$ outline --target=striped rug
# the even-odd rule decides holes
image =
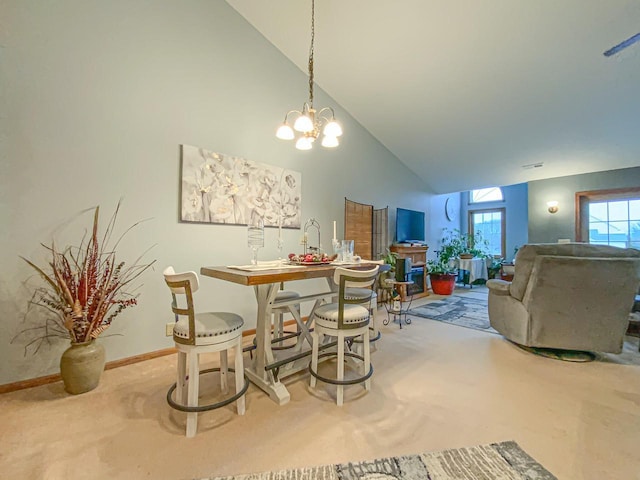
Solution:
[[[363,462],[329,465],[287,470],[222,477],[208,477],[208,480],[354,480],[391,480],[395,479],[410,480],[552,480],[556,478],[512,441],[486,445],[405,456],[384,458]]]
[[[488,299],[486,293],[481,294],[467,293],[469,294],[453,295],[437,299],[429,302],[421,306],[413,308],[409,311],[409,314],[460,326],[497,334],[497,332],[490,325],[488,314]]]

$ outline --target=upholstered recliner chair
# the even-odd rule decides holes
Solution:
[[[515,264],[515,274],[512,282],[493,280],[486,282],[489,289],[489,314],[491,326],[508,339],[523,346],[558,349],[620,353],[634,300],[640,281],[640,251],[635,249],[625,249],[603,245],[571,243],[567,244],[531,244],[523,246],[518,252]]]

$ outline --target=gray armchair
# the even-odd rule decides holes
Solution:
[[[515,275],[512,282],[500,280],[488,280],[490,325],[512,342],[525,346],[560,349],[620,353],[634,300],[640,281],[640,250],[576,243],[563,244],[531,244],[523,246],[518,252],[515,264]]]

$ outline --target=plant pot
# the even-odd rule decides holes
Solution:
[[[430,275],[429,273],[431,285],[433,293],[441,295],[451,295],[455,287],[456,274],[439,274],[431,273]]]
[[[461,259],[470,259],[474,258],[474,255],[472,254],[460,254],[459,257]]]
[[[98,386],[101,375],[104,369],[105,361],[105,351],[103,346],[94,340],[81,343],[71,343],[71,345],[62,355],[60,362],[60,370],[66,391],[71,394],[80,394],[93,390]]]

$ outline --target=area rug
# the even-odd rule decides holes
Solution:
[[[363,462],[328,465],[270,472],[221,477],[208,477],[212,480],[388,480],[398,479],[409,480],[551,480],[556,478],[512,441],[487,445],[406,456],[384,458]]]
[[[468,328],[485,331],[496,334],[499,333],[490,326],[488,315],[487,295],[475,296],[468,294],[466,295],[453,295],[439,299],[411,309],[409,314]]]

